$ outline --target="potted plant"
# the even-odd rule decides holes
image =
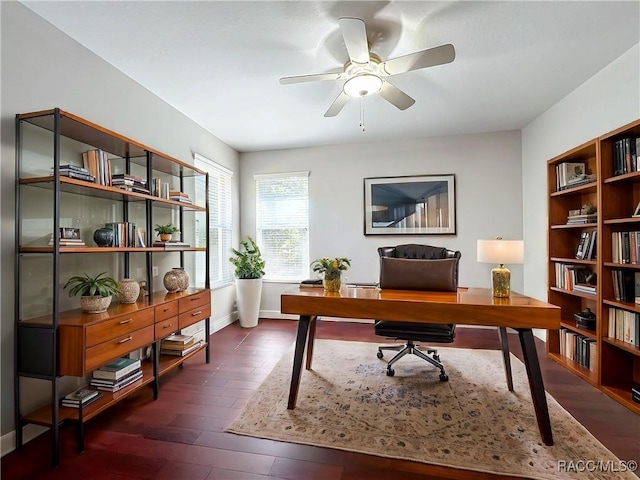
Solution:
[[[235,269],[237,300],[237,306],[240,325],[245,328],[255,327],[258,323],[258,319],[263,276],[265,263],[262,258],[260,250],[258,246],[250,236],[248,239],[240,242],[240,250],[232,249],[233,256],[229,258],[230,262],[234,265]]]
[[[323,274],[323,285],[325,290],[332,292],[337,292],[340,290],[341,282],[341,273],[350,267],[350,259],[342,257],[337,257],[335,258],[322,258],[314,260],[311,264],[312,270],[315,272]]]
[[[118,294],[118,285],[114,278],[103,276],[107,272],[102,272],[96,276],[92,277],[85,273],[84,276],[74,276],[69,279],[64,286],[65,289],[70,286],[69,295],[71,297],[81,295],[80,303],[83,311],[87,313],[100,313],[106,311],[112,300],[112,296]]]
[[[165,225],[159,225],[158,223],[154,229],[158,234],[162,242],[167,242],[171,240],[172,234],[178,232],[179,234],[179,229],[175,226],[170,223]]]

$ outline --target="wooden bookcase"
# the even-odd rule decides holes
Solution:
[[[14,399],[17,449],[22,447],[22,427],[29,423],[50,427],[53,465],[59,464],[59,428],[69,421],[78,426],[78,449],[83,450],[83,423],[145,386],[152,386],[154,398],[158,397],[160,376],[202,352],[209,363],[209,319],[211,312],[211,297],[209,287],[208,174],[188,164],[65,111],[54,109],[16,116],[16,245],[15,268],[15,354]],[[139,296],[137,303],[122,305],[115,298],[105,313],[85,314],[77,307],[78,299],[68,299],[63,288],[69,275],[102,272],[117,279],[135,277],[146,282],[148,294]],[[141,351],[150,353],[142,362],[143,378],[114,393],[103,391],[97,400],[80,409],[60,406],[60,399],[78,384],[88,383],[92,371],[120,357]],[[69,164],[83,166],[83,152],[99,148],[108,160],[106,179],[117,173],[143,178],[150,187],[155,178],[189,195],[191,203],[161,197],[149,192],[123,189],[107,182],[102,184],[64,176],[60,167]],[[160,355],[160,342],[166,336],[202,322],[205,338],[202,347],[184,356]],[[93,240],[93,231],[110,222],[134,224],[141,229],[142,244],[130,243],[128,247],[98,247]],[[157,263],[200,269],[198,286],[193,278],[187,291],[168,293],[161,284],[162,272],[153,275]],[[181,240],[190,246],[166,248],[154,246],[153,226],[169,222],[179,226]],[[25,407],[24,384],[38,380],[50,382],[50,400],[47,404]],[[61,227],[77,228],[86,246],[61,246],[56,234]]]
[[[615,301],[613,270],[640,271],[640,264],[613,263],[612,237],[615,232],[640,231],[640,218],[631,216],[640,201],[640,171],[614,175],[615,141],[630,137],[640,137],[640,119],[607,134],[579,146],[548,161],[548,301],[562,308],[561,325],[573,340],[590,344],[589,349],[596,349],[589,368],[569,356],[560,330],[548,331],[546,348],[549,357],[636,413],[640,413],[640,404],[631,400],[631,384],[640,382],[640,347],[609,337],[609,309],[616,308],[640,314],[640,303]],[[558,265],[570,265],[569,269],[586,269],[596,275],[596,294],[591,294],[560,287]],[[585,163],[586,173],[597,176],[592,183],[561,189],[557,185],[557,166],[567,162]],[[569,211],[579,209],[588,202],[597,208],[597,219],[595,223],[567,224]],[[596,258],[588,260],[576,259],[576,252],[583,232],[596,233]],[[588,330],[577,326],[573,314],[589,309],[596,315],[596,330]]]

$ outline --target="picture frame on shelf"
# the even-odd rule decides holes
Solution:
[[[364,178],[364,235],[456,235],[455,174],[431,175]]]
[[[79,228],[67,227],[60,227],[59,231],[60,233],[59,239],[70,239],[79,240],[80,238],[80,230]]]

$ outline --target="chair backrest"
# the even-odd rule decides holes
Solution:
[[[405,244],[392,247],[381,247],[377,249],[380,256],[380,288],[385,289],[440,291],[456,291],[458,284],[459,261],[462,252],[449,250],[445,248],[426,245],[412,244]]]

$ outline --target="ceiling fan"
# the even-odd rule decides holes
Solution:
[[[359,98],[377,93],[391,104],[401,110],[405,110],[414,104],[415,100],[388,81],[387,77],[419,69],[450,63],[455,59],[455,50],[452,44],[447,44],[413,53],[384,61],[369,50],[365,22],[360,18],[343,17],[338,20],[339,25],[349,57],[342,70],[329,73],[305,75],[279,78],[282,85],[327,80],[345,80],[342,91],[323,116],[332,117],[337,115],[351,98]]]

